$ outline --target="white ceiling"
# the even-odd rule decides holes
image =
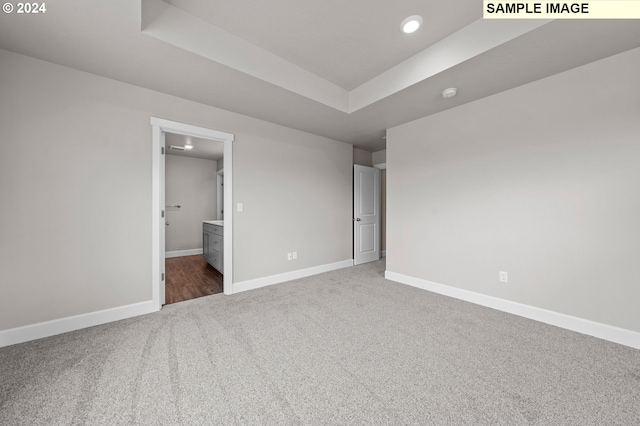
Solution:
[[[27,55],[349,143],[371,152],[385,148],[385,129],[640,46],[640,20],[489,21],[481,19],[481,0],[404,0],[398,3],[385,0],[338,1],[262,0],[114,0],[61,0],[47,4],[47,14],[28,16],[0,14],[0,48]],[[410,36],[399,32],[400,21],[410,14],[422,14],[426,25]],[[458,96],[445,100],[439,96],[444,87],[458,86]]]
[[[481,17],[481,11],[477,0],[436,1],[406,0],[395,2],[384,0],[351,1],[337,0],[307,1],[296,0],[233,1],[169,0],[168,3],[242,38],[246,41],[270,52],[347,90],[353,89]],[[426,30],[410,35],[400,32],[400,21],[411,15],[419,15],[423,17]]]
[[[223,158],[224,148],[224,144],[220,142],[188,136],[170,133],[165,133],[165,151],[167,155],[174,155],[178,156],[203,159],[216,161]],[[192,145],[193,149],[181,151],[169,148],[172,146],[184,146],[187,145]]]

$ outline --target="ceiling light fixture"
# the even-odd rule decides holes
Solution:
[[[423,22],[423,18],[418,15],[413,15],[403,20],[401,24],[401,30],[405,33],[412,33],[419,29]]]
[[[448,88],[442,91],[442,97],[446,99],[449,98],[456,96],[457,92],[457,88]]]
[[[182,146],[176,145],[170,145],[169,149],[171,150],[175,150],[182,151],[193,149],[193,145],[186,145]]]

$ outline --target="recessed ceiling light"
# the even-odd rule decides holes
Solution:
[[[193,149],[193,145],[188,144],[183,147],[187,150]]]
[[[412,33],[419,29],[423,22],[423,18],[418,15],[413,15],[403,20],[401,24],[401,30],[405,33]]]
[[[444,90],[443,89],[442,96],[444,98],[450,98],[456,96],[457,92],[457,88],[448,88]]]

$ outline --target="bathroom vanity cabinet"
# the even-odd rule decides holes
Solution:
[[[223,221],[205,221],[203,224],[203,255],[209,264],[221,273],[223,273]]]

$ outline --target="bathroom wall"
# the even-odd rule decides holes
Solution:
[[[165,227],[165,251],[171,255],[180,254],[171,252],[198,249],[202,249],[202,220],[216,220],[217,202],[216,173],[217,161],[173,155],[165,155],[165,201],[167,206],[180,205],[180,208],[172,207],[166,207],[166,222],[170,224]]]

